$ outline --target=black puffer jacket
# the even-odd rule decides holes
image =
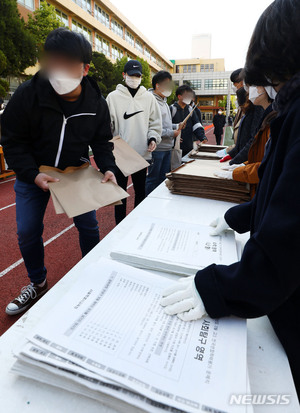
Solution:
[[[230,164],[240,164],[248,160],[248,153],[251,145],[258,130],[264,110],[261,106],[255,106],[250,110],[243,116],[239,129],[236,145],[228,154],[233,158],[230,162]]]
[[[89,145],[92,148],[96,164],[103,173],[108,170],[115,171],[115,160],[112,152],[113,146],[109,141],[112,137],[109,111],[106,103],[95,81],[87,76],[82,79],[82,96],[80,105],[75,109],[75,113],[66,118],[62,110],[54,90],[47,79],[38,72],[32,79],[23,83],[13,95],[4,112],[1,119],[2,136],[1,140],[6,160],[10,168],[16,172],[18,179],[32,184],[39,171],[39,165],[53,166],[63,169],[69,166],[79,166],[88,159]]]

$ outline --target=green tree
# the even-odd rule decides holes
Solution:
[[[45,1],[41,1],[39,8],[35,10],[33,14],[28,14],[28,21],[26,27],[30,33],[34,36],[36,42],[37,50],[38,55],[41,51],[48,35],[51,31],[59,27],[64,26],[59,18],[56,13],[54,5],[48,5]]]
[[[7,59],[3,52],[0,49],[0,98],[4,98],[8,92],[9,86],[8,82],[4,79],[1,78],[1,74],[3,73],[7,66]]]
[[[115,69],[114,64],[108,59],[106,57],[103,53],[93,52],[92,60],[90,69],[89,74],[98,84],[101,90],[102,94],[106,97],[110,92],[114,90],[116,86]]]
[[[6,61],[5,67],[2,71],[1,76],[6,77],[10,75],[15,75],[17,76],[23,72],[27,67],[35,64],[36,60],[36,53],[35,40],[32,34],[26,30],[24,20],[20,16],[17,8],[17,4],[16,0],[0,0],[0,49],[5,57]]]

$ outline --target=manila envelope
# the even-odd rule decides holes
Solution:
[[[40,166],[40,172],[46,173],[51,176],[59,179],[59,182],[49,183],[49,187],[52,197],[55,209],[58,214],[64,212],[71,218],[93,210],[96,210],[102,207],[114,204],[120,204],[120,201],[130,195],[120,187],[112,182],[102,183],[103,174],[87,163],[79,167],[68,167],[63,171],[57,168],[46,166]]]
[[[116,164],[125,177],[127,177],[132,174],[141,170],[148,167],[149,163],[139,154],[131,147],[119,136],[115,136],[111,141],[114,145],[113,153],[115,157]]]

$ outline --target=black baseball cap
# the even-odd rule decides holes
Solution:
[[[124,68],[124,72],[128,74],[130,76],[134,75],[138,75],[142,76],[142,65],[139,61],[135,60],[130,60],[125,64]]]

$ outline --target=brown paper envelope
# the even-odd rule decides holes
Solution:
[[[50,187],[51,199],[52,197],[52,199],[56,214],[60,214],[65,213],[65,211],[61,205],[53,192],[53,190],[52,192]]]
[[[111,141],[114,145],[113,153],[115,157],[117,167],[119,168],[125,177],[126,177],[145,168],[149,167],[149,163],[139,154],[131,147],[119,136],[115,136]]]
[[[102,183],[103,174],[88,164],[88,163],[80,167],[70,167],[62,171],[56,168],[44,166],[40,167],[40,171],[60,180],[59,182],[49,183],[50,190],[54,195],[69,218],[106,206],[114,204],[130,195],[120,187],[112,182]]]

